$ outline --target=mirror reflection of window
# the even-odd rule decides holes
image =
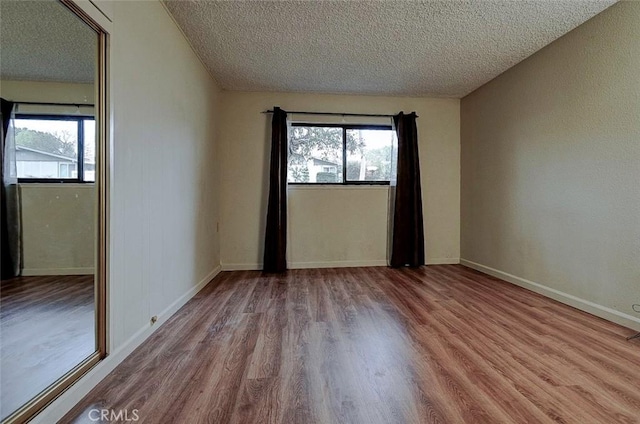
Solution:
[[[40,115],[20,115],[15,121],[15,136],[17,175],[19,179],[67,179],[79,182],[95,182],[95,121],[93,117],[82,117],[59,115],[44,117]],[[81,158],[83,152],[82,163],[83,173],[79,176],[78,171]]]
[[[8,193],[1,218],[11,230],[10,254],[2,255],[2,280],[0,290],[0,408],[0,422],[10,418],[14,412],[42,393],[96,352],[96,279],[97,235],[96,137],[95,104],[97,100],[95,77],[97,73],[98,34],[62,3],[55,1],[22,2],[0,1],[0,37],[2,44],[0,63],[0,93],[3,117],[10,118],[8,131],[2,133],[3,158],[11,158],[10,175],[2,175],[3,201]]]

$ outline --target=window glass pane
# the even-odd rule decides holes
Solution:
[[[292,126],[290,131],[289,144],[289,158],[288,181],[294,183],[342,183],[343,177],[343,157],[342,128],[330,127]]]
[[[85,119],[84,122],[84,172],[84,181],[95,182],[96,155],[95,141],[96,137],[96,128],[94,119]]]
[[[77,121],[45,119],[15,119],[16,162],[18,178],[53,178],[57,179],[76,178],[72,174],[70,165],[76,164],[78,150]],[[68,171],[61,175],[65,163]]]
[[[364,129],[347,129],[347,181],[389,181],[391,174],[391,150],[393,133],[392,130]]]

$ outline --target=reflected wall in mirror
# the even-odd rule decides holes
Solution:
[[[2,43],[0,54],[0,96],[2,100],[2,214],[2,280],[0,288],[0,420],[6,419],[96,352],[96,291],[98,200],[96,177],[96,118],[95,109],[99,35],[65,5],[56,1],[1,1],[0,6],[0,36]]]

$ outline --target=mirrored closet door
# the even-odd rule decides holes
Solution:
[[[0,287],[0,421],[25,421],[59,394],[80,375],[104,356],[104,224],[105,210],[102,168],[104,164],[102,101],[104,35],[71,2],[47,1],[0,1],[0,94],[2,106],[2,210],[0,216],[2,227],[2,279]]]

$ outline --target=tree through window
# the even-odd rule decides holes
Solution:
[[[369,125],[361,125],[295,124],[291,126],[289,137],[289,157],[288,182],[295,184],[388,184],[391,176],[391,161],[393,134],[391,126]]]

